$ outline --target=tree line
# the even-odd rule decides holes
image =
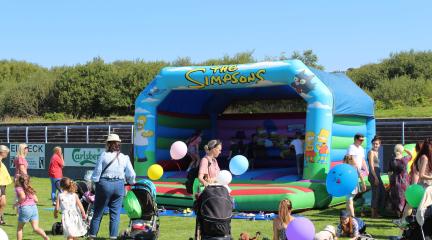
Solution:
[[[249,51],[196,63],[188,57],[179,58],[172,62],[135,60],[136,61],[119,61],[107,63],[100,58],[96,58],[84,64],[46,68],[28,62],[9,60],[0,61],[0,118],[15,117],[28,117],[39,116],[55,120],[67,116],[75,118],[89,118],[99,116],[122,115],[133,115],[135,98],[157,74],[165,66],[213,65],[236,64],[258,62],[253,56],[253,51]],[[396,108],[400,106],[426,106],[432,98],[432,51],[408,51],[392,54],[377,64],[369,64],[356,68],[347,69],[346,74],[371,96],[375,99],[377,108],[386,109]],[[310,49],[301,53],[293,52],[290,58],[300,59],[308,65],[315,68],[324,69],[318,62],[318,58]],[[280,56],[267,58],[264,60],[281,60],[288,59],[283,52]],[[236,111],[234,106],[230,111]]]

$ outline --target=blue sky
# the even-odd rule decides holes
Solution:
[[[83,64],[95,57],[100,56],[106,61],[143,59],[172,61],[179,57],[189,56],[195,62],[221,57],[226,54],[233,55],[239,52],[253,50],[255,59],[262,60],[267,56],[278,56],[284,51],[289,57],[293,51],[300,51],[311,49],[318,55],[320,64],[330,71],[362,66],[364,64],[377,62],[395,52],[406,50],[430,50],[432,42],[432,1],[425,0],[413,1],[384,0],[380,1],[365,0],[361,1],[336,0],[272,1],[232,1],[227,0],[215,1],[171,1],[159,0],[155,1],[133,0],[116,1],[104,0],[42,1],[1,1],[0,6],[0,59],[26,60],[47,67],[65,65]]]

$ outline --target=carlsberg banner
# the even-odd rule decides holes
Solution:
[[[64,154],[65,166],[69,166],[90,167],[94,167],[99,157],[105,150],[104,148],[64,148]]]

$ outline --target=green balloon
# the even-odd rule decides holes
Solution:
[[[408,203],[411,207],[416,208],[418,207],[423,197],[425,191],[423,187],[423,186],[416,184],[412,184],[414,185],[410,185],[405,192],[405,196]]]
[[[134,191],[128,191],[123,201],[123,206],[129,217],[130,218],[141,218],[142,210],[139,202],[136,196],[133,192]]]

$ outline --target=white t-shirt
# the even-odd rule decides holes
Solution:
[[[292,145],[294,146],[296,155],[301,154],[305,153],[304,152],[303,147],[303,142],[299,139],[295,139],[291,142],[291,146]]]
[[[362,162],[364,158],[365,160],[365,153],[364,149],[361,145],[357,147],[355,144],[351,144],[347,152],[348,155],[353,155],[355,161],[358,169],[361,170],[362,168]]]

